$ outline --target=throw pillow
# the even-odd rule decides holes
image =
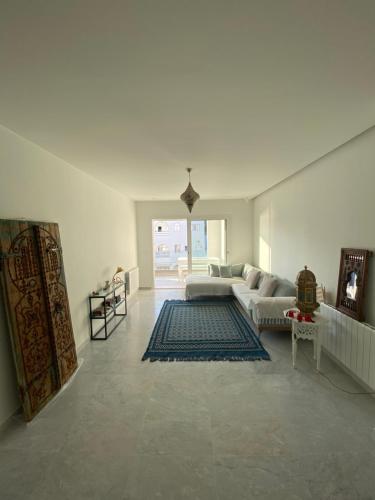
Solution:
[[[225,278],[232,278],[232,273],[231,266],[229,265],[222,265],[220,266],[219,267],[220,273],[220,277]]]
[[[266,278],[269,278],[273,276],[271,274],[266,272],[262,270],[261,269],[260,276],[258,282],[258,288],[260,288],[263,282]]]
[[[260,296],[265,297],[272,297],[273,294],[278,284],[278,280],[275,278],[269,276],[265,276],[259,288],[258,292]]]
[[[295,297],[296,295],[296,289],[294,285],[290,282],[284,279],[280,279],[278,283],[278,285],[273,295],[275,297]]]
[[[244,268],[244,264],[237,264],[231,266],[232,276],[235,277],[242,277],[242,273]]]
[[[220,277],[220,273],[219,266],[220,265],[210,264],[210,276],[215,277]]]
[[[250,270],[247,275],[246,283],[250,290],[251,289],[255,289],[257,285],[259,279],[260,273],[260,271],[255,269]]]
[[[253,265],[252,267],[251,265],[246,263],[244,266],[242,273],[242,277],[245,281],[247,278],[247,276],[250,270],[251,271],[253,269]]]

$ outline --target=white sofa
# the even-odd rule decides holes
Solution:
[[[252,321],[254,327],[259,333],[264,330],[291,330],[290,320],[284,318],[283,311],[290,308],[295,307],[295,286],[290,282],[265,272],[259,269],[260,275],[256,289],[251,289],[247,286],[245,278],[248,272],[252,269],[258,269],[246,263],[241,276],[236,276],[231,278],[227,278],[208,276],[189,275],[186,279],[186,300],[192,300],[204,297],[213,297],[234,295],[243,308],[247,313]],[[278,284],[274,292],[272,297],[261,297],[258,292],[260,283],[267,276],[272,276],[278,280]]]
[[[197,272],[207,271],[210,263],[218,265],[220,262],[218,258],[206,257],[196,258],[198,257],[192,257],[192,267],[193,271],[199,271]],[[181,279],[187,275],[188,271],[188,257],[179,257],[177,260],[177,267],[178,271],[179,279]]]
[[[189,275],[186,279],[186,299],[191,300],[198,298],[210,296],[222,296],[233,295],[232,285],[237,284],[243,284],[245,280],[241,277],[226,278],[198,275]]]

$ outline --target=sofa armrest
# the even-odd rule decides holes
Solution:
[[[289,309],[295,307],[296,301],[296,297],[261,297],[258,295],[251,298],[249,308],[251,310],[254,320],[258,321],[262,319],[285,319],[283,314],[284,310]]]

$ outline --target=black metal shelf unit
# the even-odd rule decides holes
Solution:
[[[100,290],[95,294],[90,294],[89,298],[90,318],[90,328],[91,340],[106,340],[113,332],[121,322],[127,315],[127,299],[125,282],[110,285],[109,288]],[[98,330],[94,330],[94,320],[100,320],[104,322],[102,326]],[[124,312],[118,312],[119,307],[124,305]],[[105,335],[99,336],[99,335],[102,331]]]

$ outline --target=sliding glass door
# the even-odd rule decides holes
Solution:
[[[173,220],[152,220],[153,245],[154,277],[154,284],[155,288],[183,288],[185,285],[185,277],[188,272],[188,250],[187,223],[187,219],[177,219]]]
[[[152,220],[154,288],[184,288],[187,274],[195,274],[208,275],[208,264],[226,264],[226,219],[199,219],[193,220],[179,219],[171,220]]]
[[[208,274],[208,268],[209,264],[226,264],[226,221],[223,219],[214,220],[208,219],[201,219],[199,220],[192,220],[190,226],[191,238],[191,273],[196,274]]]

